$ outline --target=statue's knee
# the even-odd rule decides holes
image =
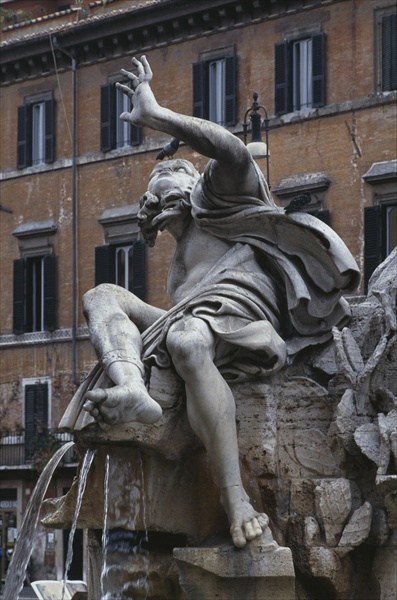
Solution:
[[[103,283],[87,291],[83,296],[82,301],[84,313],[87,314],[90,310],[92,306],[97,306],[99,302],[109,301],[108,300],[114,292],[114,284]]]
[[[204,339],[196,331],[171,331],[167,335],[167,348],[177,369],[195,369],[200,367],[210,354],[211,350],[209,341]]]

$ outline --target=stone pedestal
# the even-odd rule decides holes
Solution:
[[[280,547],[265,536],[250,543],[243,549],[237,549],[230,544],[226,544],[213,547],[183,548],[175,548],[174,553],[179,573],[180,584],[186,595],[187,600],[242,600],[295,600],[295,577],[291,551],[289,548]]]

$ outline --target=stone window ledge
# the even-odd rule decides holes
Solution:
[[[50,344],[64,342],[72,342],[72,331],[71,327],[66,329],[60,329],[53,332],[49,332],[45,331],[25,333],[20,335],[10,334],[0,334],[0,348],[20,346],[28,346],[42,344]],[[85,325],[77,329],[77,338],[81,341],[89,338],[88,329]]]

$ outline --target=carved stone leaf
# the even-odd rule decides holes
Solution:
[[[365,541],[369,534],[371,525],[372,515],[372,507],[369,502],[365,502],[361,507],[354,511],[349,521],[343,531],[342,536],[339,542],[339,547],[347,547],[351,548],[356,547]]]
[[[340,536],[347,518],[350,513],[352,500],[350,482],[344,478],[340,478],[335,480],[323,481],[315,490],[316,504],[317,510],[322,519],[327,543],[330,547],[335,547]]]
[[[299,464],[319,475],[330,475],[335,474],[337,467],[336,461],[330,450],[327,435],[316,429],[295,432],[294,439],[294,446],[295,456]]]
[[[367,423],[358,427],[354,433],[354,440],[361,450],[363,454],[378,466],[380,465],[380,437],[378,425],[374,423]]]

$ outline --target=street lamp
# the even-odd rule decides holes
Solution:
[[[266,108],[258,103],[258,95],[255,91],[253,94],[253,102],[250,108],[246,111],[243,124],[244,138],[244,142],[252,156],[256,159],[262,158],[266,158],[266,177],[269,188],[270,188],[269,174],[269,144],[268,140],[269,128],[269,120]],[[251,123],[251,141],[247,145],[248,117]],[[260,111],[264,113],[263,123],[265,134],[265,142],[263,142],[261,137],[262,117]]]

